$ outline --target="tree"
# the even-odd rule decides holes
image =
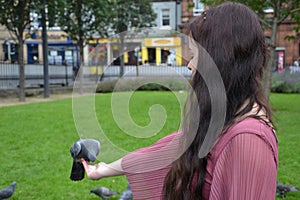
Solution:
[[[125,36],[124,32],[129,30],[131,28],[136,28],[137,31],[140,28],[146,27],[150,27],[154,25],[154,20],[156,19],[156,15],[152,9],[152,5],[150,0],[114,0],[111,5],[113,5],[112,10],[112,15],[113,22],[111,27],[113,32],[119,36],[119,40],[120,46],[119,44],[120,55],[122,54],[124,43],[124,36]],[[123,73],[123,69],[124,63],[123,58],[124,57],[120,56],[120,76],[122,77],[124,72]]]
[[[82,66],[84,63],[84,54],[83,49],[86,44],[87,40],[96,36],[106,36],[108,27],[107,25],[110,18],[110,5],[108,0],[56,0],[56,8],[57,10],[56,15],[56,19],[58,24],[62,30],[66,32],[71,39],[76,42],[79,50],[79,66],[78,73],[81,81],[82,75]]]
[[[247,5],[257,13],[259,17],[263,28],[271,30],[271,36],[268,44],[270,55],[267,64],[267,68],[264,73],[264,78],[263,82],[264,86],[264,93],[267,98],[269,98],[270,89],[271,87],[272,75],[274,64],[275,59],[276,37],[278,27],[283,21],[287,19],[294,20],[297,25],[295,28],[296,31],[299,31],[300,27],[300,0],[269,0],[265,1],[257,0],[233,0],[233,1],[242,3]],[[226,1],[224,0],[201,0],[202,3],[209,5],[216,5]],[[271,13],[266,13],[266,9],[271,10]]]
[[[0,3],[0,23],[6,27],[11,34],[14,40],[16,40],[18,44],[18,52],[19,74],[19,101],[25,101],[25,71],[24,66],[23,49],[23,45],[25,40],[24,31],[29,27],[30,21],[30,11],[34,8],[34,4],[33,0],[24,0],[20,1],[12,0],[1,0]]]

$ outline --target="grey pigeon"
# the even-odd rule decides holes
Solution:
[[[299,188],[298,188],[294,186],[285,185],[278,183],[277,183],[276,187],[276,191],[277,195],[280,195],[283,199],[286,195],[286,193],[293,191],[299,191]]]
[[[0,200],[2,200],[10,198],[13,194],[15,190],[15,188],[17,184],[16,182],[13,182],[12,185],[11,185],[8,187],[4,188],[0,190]]]
[[[122,192],[119,198],[119,200],[133,200],[133,196],[132,191],[129,184],[128,184],[127,188]]]
[[[100,188],[92,189],[90,192],[95,194],[104,200],[108,200],[106,199],[110,198],[110,196],[114,195],[119,194],[118,192],[105,187],[98,187]]]
[[[82,163],[76,161],[79,159],[84,158],[85,160],[94,162],[96,160],[96,156],[99,154],[100,150],[100,142],[94,139],[80,139],[76,141],[75,141],[72,146],[70,150],[70,153],[73,159],[73,163],[70,178],[71,180],[76,181],[82,180],[84,177],[84,168]]]

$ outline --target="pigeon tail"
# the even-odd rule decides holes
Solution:
[[[290,189],[290,191],[299,191],[299,188],[294,186],[291,186]]]
[[[82,163],[79,163],[74,160],[73,163],[71,172],[70,179],[74,181],[79,181],[83,179],[84,178],[84,174],[85,172],[84,167]]]

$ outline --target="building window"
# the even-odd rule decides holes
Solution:
[[[201,0],[193,0],[194,5],[193,12],[193,16],[197,16],[201,15],[201,14],[204,10],[204,4],[199,1]]]
[[[168,9],[162,9],[162,26],[169,26],[170,24],[170,10]]]

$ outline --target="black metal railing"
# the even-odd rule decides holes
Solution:
[[[123,78],[130,77],[150,77],[180,76],[188,78],[191,76],[191,71],[184,66],[151,65],[129,66],[125,65],[123,71]],[[77,73],[77,68],[75,68],[71,65],[49,65],[49,84],[62,85],[62,86],[69,85],[73,84],[75,77]],[[120,77],[120,66],[87,66],[83,68],[83,76],[85,79],[94,81],[96,79],[101,78],[101,80],[110,79],[115,79]],[[13,89],[18,88],[19,84],[19,64],[10,64],[0,63],[0,89]],[[43,65],[39,64],[25,64],[25,87],[43,87],[44,82],[43,69]]]

